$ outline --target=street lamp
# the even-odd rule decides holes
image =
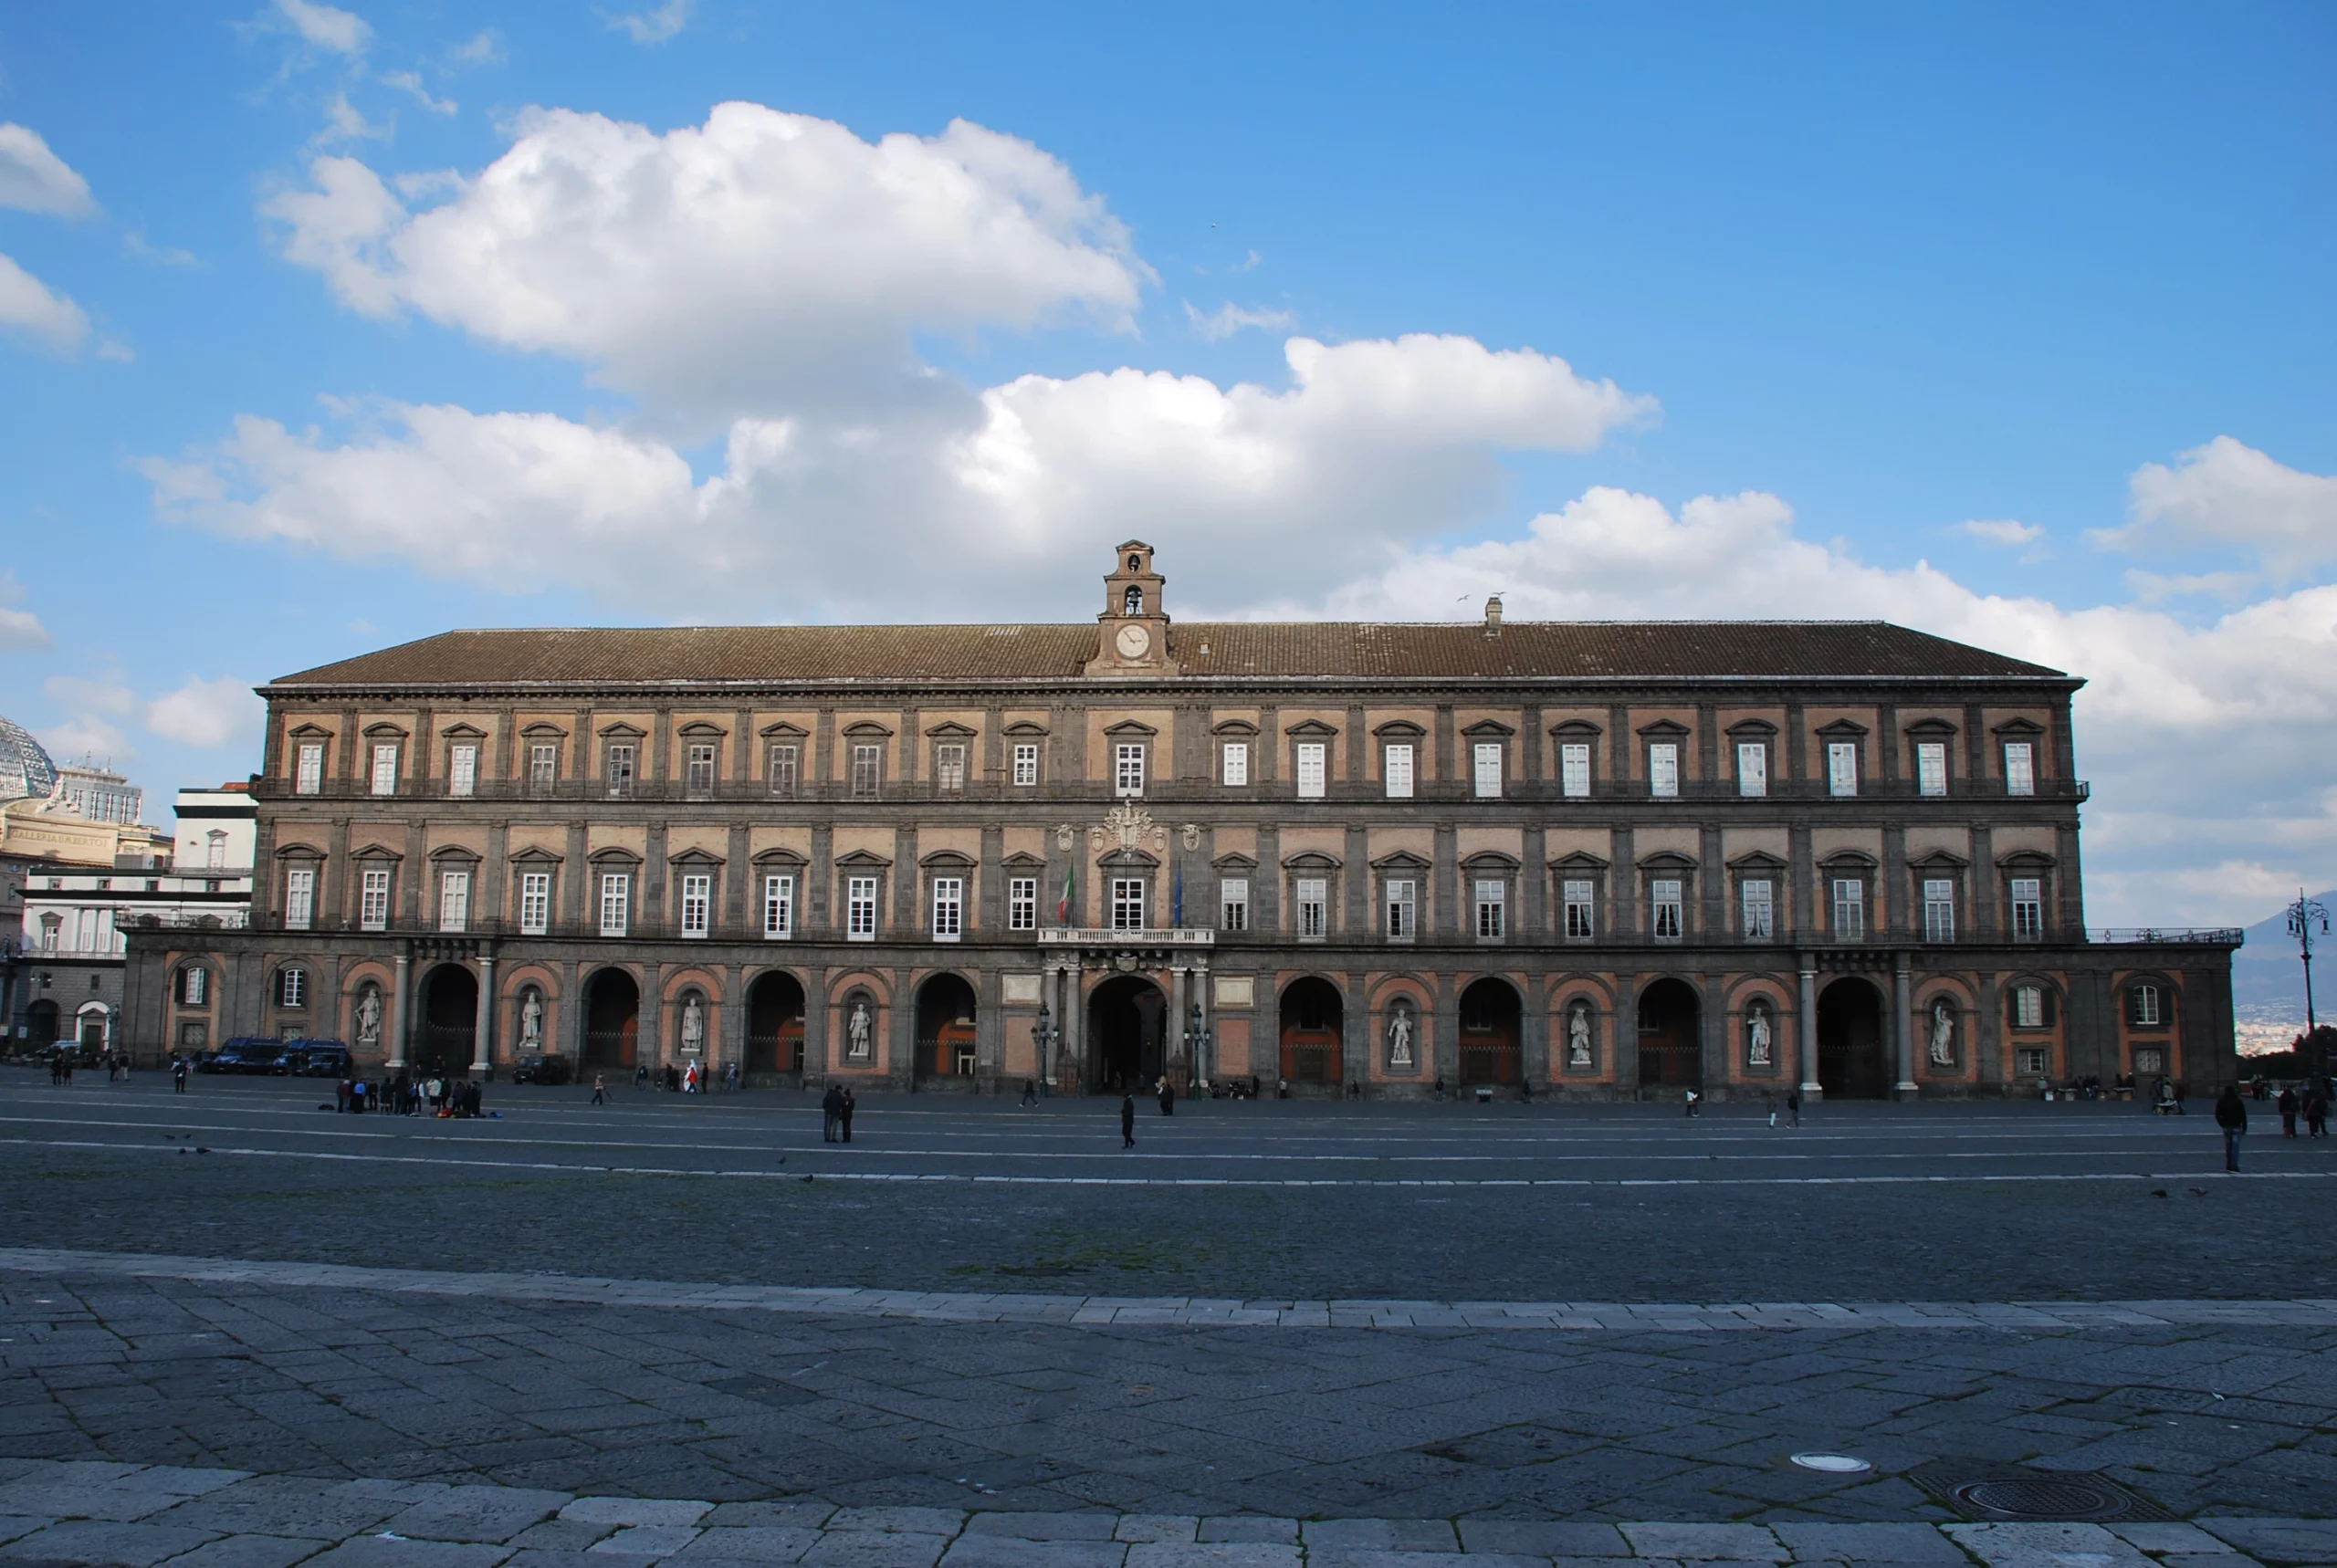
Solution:
[[[1042,1096],[1049,1095],[1052,1078],[1053,1048],[1059,1032],[1053,1024],[1049,1009],[1043,998],[1039,1006],[1032,1030],[1033,1040],[1038,1049],[1039,1063],[1039,1092]]]
[[[1208,1052],[1210,1038],[1201,1004],[1196,1000],[1191,1006],[1185,1037],[1187,1048],[1186,1058],[1189,1069],[1189,1087],[1193,1080],[1206,1078]]]
[[[2316,936],[2325,936],[2329,930],[2329,916],[2325,906],[2306,895],[2300,887],[2299,899],[2287,909],[2288,934],[2298,939],[2303,969],[2308,1027],[2305,1037],[2305,1049],[2312,1054],[2316,1077],[2327,1077],[2329,1069],[2325,1042],[2319,1040],[2311,971],[2313,940]]]

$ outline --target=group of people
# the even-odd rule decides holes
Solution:
[[[2309,1083],[2300,1091],[2294,1087],[2283,1087],[2279,1092],[2276,1103],[2284,1138],[2293,1139],[2298,1136],[2297,1124],[2300,1113],[2305,1121],[2308,1137],[2314,1139],[2325,1138],[2330,1111],[2330,1100],[2325,1083]]]
[[[343,1078],[336,1082],[334,1110],[341,1113],[367,1113],[426,1114],[445,1118],[471,1119],[483,1115],[483,1084],[471,1080],[435,1075],[419,1080],[401,1071],[394,1079],[377,1084],[362,1077]]]
[[[851,1143],[852,1127],[856,1101],[852,1090],[831,1083],[823,1098],[823,1143]]]
[[[694,1060],[683,1065],[670,1063],[662,1069],[654,1071],[645,1063],[636,1067],[634,1084],[637,1091],[649,1089],[653,1082],[666,1092],[691,1093],[710,1092],[717,1081],[714,1074]],[[739,1088],[739,1071],[738,1063],[734,1061],[726,1065],[718,1081],[725,1091],[735,1092]],[[596,1078],[596,1094],[601,1091]]]

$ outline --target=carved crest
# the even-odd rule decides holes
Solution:
[[[1148,848],[1157,852],[1166,852],[1168,830],[1153,821],[1148,811],[1139,804],[1124,801],[1109,810],[1102,824],[1089,828],[1091,849],[1099,852],[1114,848],[1124,852]]]
[[[1066,852],[1072,850],[1076,841],[1077,830],[1073,825],[1066,823],[1058,826],[1055,831],[1055,837],[1058,850]]]
[[[1188,823],[1181,826],[1179,831],[1183,846],[1189,852],[1197,851],[1200,846],[1202,831],[1202,825],[1196,823]]]

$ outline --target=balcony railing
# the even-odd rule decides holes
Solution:
[[[2224,945],[2237,947],[2244,945],[2245,934],[2242,928],[2089,928],[2085,934],[2086,941],[2098,944]]]

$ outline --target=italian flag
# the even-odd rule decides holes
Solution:
[[[1074,897],[1075,861],[1066,865],[1064,881],[1058,906],[1058,925],[1068,925]]]

